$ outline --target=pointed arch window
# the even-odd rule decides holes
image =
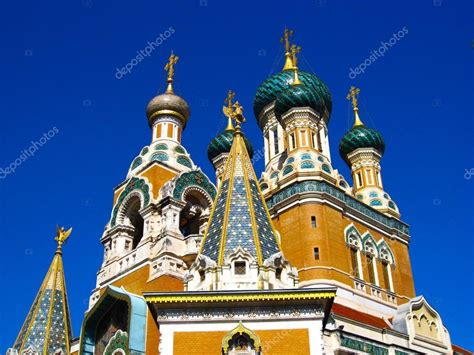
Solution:
[[[360,271],[359,254],[359,250],[353,246],[350,247],[351,258],[352,276],[356,277],[357,278],[362,279]]]
[[[382,261],[382,267],[384,283],[384,288],[389,291],[393,292],[393,288],[391,280],[390,265],[387,261]]]
[[[379,258],[382,264],[382,268],[383,278],[384,283],[383,286],[387,291],[394,292],[394,284],[393,280],[392,269],[395,264],[394,256],[391,250],[386,241],[382,239],[378,244]]]

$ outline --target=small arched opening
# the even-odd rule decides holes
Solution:
[[[124,224],[132,228],[132,235],[133,239],[132,244],[132,249],[136,248],[142,238],[143,234],[144,226],[144,222],[143,218],[139,212],[141,208],[141,202],[139,196],[133,196],[127,202],[124,214]]]
[[[181,210],[180,215],[180,230],[184,237],[185,236],[201,234],[203,227],[204,223],[206,223],[210,204],[208,200],[201,191],[193,189],[187,192],[184,197],[185,207]]]

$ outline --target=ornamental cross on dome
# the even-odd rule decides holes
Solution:
[[[284,34],[284,35],[280,40],[281,43],[284,43],[285,48],[285,52],[288,53],[290,52],[290,43],[289,38],[293,35],[293,31],[285,27]]]
[[[347,96],[347,100],[351,100],[353,108],[356,109],[358,108],[358,103],[357,96],[359,95],[360,91],[360,89],[353,86],[352,85]]]
[[[174,65],[178,62],[179,58],[180,57],[176,56],[172,51],[171,54],[167,63],[164,68],[168,73],[167,81],[168,83],[168,87],[167,91],[173,91],[172,86],[173,79],[174,73]]]

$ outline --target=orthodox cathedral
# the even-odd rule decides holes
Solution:
[[[151,140],[131,163],[124,180],[115,188],[110,218],[100,239],[104,253],[78,339],[72,337],[62,259],[62,246],[72,230],[57,229],[58,246],[51,265],[9,354],[137,354],[164,355],[219,354],[224,355],[291,354],[426,354],[469,353],[452,344],[441,317],[422,295],[416,296],[409,255],[410,231],[383,181],[381,168],[385,145],[380,133],[364,124],[358,105],[359,89],[351,86],[347,97],[353,108],[354,124],[339,143],[339,153],[351,170],[351,180],[346,180],[332,164],[329,140],[329,124],[332,107],[331,93],[325,83],[314,74],[298,69],[299,47],[291,43],[292,31],[285,30],[282,42],[285,48],[285,62],[282,70],[270,76],[257,88],[253,108],[264,141],[265,169],[258,178],[252,164],[253,148],[244,133],[245,112],[232,91],[227,94],[223,111],[228,121],[227,128],[209,143],[208,156],[215,169],[216,177],[208,177],[194,163],[181,137],[191,115],[188,103],[174,92],[173,83],[178,57],[172,53],[165,67],[168,85],[165,92],[151,99],[145,111],[151,131]]]

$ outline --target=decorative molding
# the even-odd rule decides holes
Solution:
[[[311,300],[328,298],[332,298],[336,296],[335,292],[286,292],[284,293],[273,293],[251,294],[198,294],[190,293],[187,295],[182,294],[178,295],[174,294],[153,296],[154,295],[146,295],[144,296],[147,302],[152,303],[194,303],[205,302],[209,303],[224,302],[235,302],[258,301],[290,300]]]
[[[186,189],[193,186],[197,186],[203,190],[214,200],[217,192],[215,187],[210,181],[207,176],[203,174],[200,170],[193,170],[195,171],[187,172],[182,174],[177,178],[175,182],[175,186],[173,192],[173,198],[182,201]]]
[[[295,195],[303,193],[312,192],[326,193],[339,200],[348,206],[354,209],[368,217],[373,219],[389,228],[393,228],[408,236],[409,234],[409,227],[404,223],[396,219],[388,217],[369,207],[363,203],[348,195],[346,193],[324,181],[303,181],[284,188],[267,199],[267,205],[269,209]]]
[[[118,330],[110,340],[105,349],[104,354],[105,355],[115,355],[117,354],[130,355],[130,352],[128,348],[128,334],[122,330]]]
[[[122,203],[132,192],[137,191],[141,193],[143,199],[141,201],[142,204],[141,208],[146,207],[150,202],[150,188],[145,180],[140,178],[132,177],[127,184],[125,188],[122,192],[118,198],[113,210],[111,222],[111,226],[114,227],[116,224],[117,215]]]

